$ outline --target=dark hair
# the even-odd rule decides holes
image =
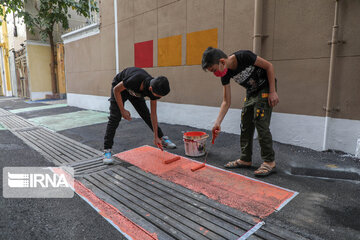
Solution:
[[[155,78],[150,81],[150,85],[152,88],[153,92],[161,96],[165,96],[166,95],[170,92],[170,88],[168,79],[164,76],[158,76],[160,77]]]
[[[208,47],[204,52],[202,58],[202,69],[205,71],[210,67],[215,64],[219,64],[219,60],[222,58],[227,58],[227,55],[221,50],[216,48],[210,47]]]

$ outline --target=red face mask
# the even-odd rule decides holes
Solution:
[[[217,70],[214,72],[212,73],[217,77],[224,77],[226,74],[228,70],[229,69],[225,68],[225,64],[224,67],[223,71]]]
[[[218,70],[213,73],[216,77],[224,77],[226,74],[228,70],[227,68],[223,68],[225,69],[222,71]]]

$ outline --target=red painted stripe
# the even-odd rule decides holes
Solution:
[[[62,171],[58,169],[53,169],[55,173],[61,174],[65,174],[66,178],[74,182],[74,188],[76,193],[85,199],[90,203],[96,208],[97,208],[100,215],[107,219],[112,221],[114,225],[116,225],[121,231],[129,236],[133,239],[151,240],[158,239],[156,233],[150,233],[127,218],[115,207],[99,198],[89,189],[80,182],[73,178],[68,174],[66,174]]]
[[[221,170],[207,165],[198,171],[192,172],[191,169],[200,164],[183,157],[178,160],[170,164],[164,164],[164,159],[170,158],[177,155],[160,151],[159,149],[148,146],[144,146],[117,154],[116,157],[128,162],[146,171],[156,175],[164,179],[183,186],[196,192],[202,193],[208,197],[221,203],[258,217],[262,218],[267,216],[274,212],[276,208],[288,199],[292,197],[295,193],[282,188],[259,181],[237,174]]]
[[[127,218],[116,208],[110,204],[100,199],[90,190],[83,185],[79,181],[75,180],[74,185],[76,193],[80,195],[86,199],[99,210],[99,214],[108,219],[112,221],[120,230],[128,235],[133,239],[147,239],[151,240],[158,239],[156,233],[150,233],[136,224],[131,221]]]

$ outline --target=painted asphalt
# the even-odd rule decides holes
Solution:
[[[268,222],[300,234],[311,239],[360,239],[360,209],[358,204],[360,186],[359,181],[339,180],[338,178],[346,175],[350,171],[355,172],[354,176],[360,172],[359,160],[341,153],[327,152],[318,152],[307,149],[275,142],[274,146],[276,154],[278,173],[260,180],[300,193],[282,209],[269,215],[265,220]],[[40,237],[42,232],[49,236],[67,236],[74,234],[75,238],[80,238],[92,235],[83,235],[69,225],[74,221],[81,221],[84,231],[97,232],[101,236],[105,233],[107,239],[119,239],[119,233],[95,212],[89,210],[85,203],[76,198],[72,203],[59,201],[55,206],[59,207],[55,211],[59,215],[63,214],[70,221],[66,222],[60,221],[62,228],[57,228],[55,222],[59,221],[50,208],[45,207],[46,211],[40,211],[40,205],[53,204],[45,200],[39,201],[29,199],[29,202],[19,206],[17,201],[2,198],[7,213],[13,210],[23,217],[19,218],[7,217],[0,225],[6,228],[11,224],[19,228],[12,227],[13,232],[6,231],[7,236],[20,236],[21,232],[29,229]],[[24,166],[45,164],[36,153],[17,140],[15,136],[10,137],[11,133],[5,130],[0,132],[0,138],[2,150],[1,161],[3,166],[19,165]],[[130,122],[122,121],[115,138],[114,152],[118,153],[146,145],[152,145],[152,133],[140,119],[135,119]],[[82,143],[97,149],[102,149],[102,142],[106,125],[104,121],[80,124],[58,128],[60,133]],[[239,154],[239,136],[232,134],[221,133],[208,156],[208,164],[221,168],[228,161],[236,159]],[[51,122],[51,115],[60,122],[59,114],[63,119],[76,118],[76,113],[84,110],[63,106],[56,109],[39,109],[25,113],[31,114],[30,121],[34,118],[49,117],[47,121]],[[182,132],[202,129],[195,129],[188,126],[160,124],[167,135],[179,146],[176,150],[167,150],[172,153],[184,156],[184,150],[182,140]],[[21,100],[2,100],[0,102],[0,108],[9,110],[16,109],[22,109],[37,106],[47,106],[42,103],[26,103]],[[343,175],[334,175],[332,179],[312,177],[306,175],[319,175],[317,169],[327,170],[320,175],[327,176],[335,171],[343,171]],[[253,166],[260,166],[259,146],[255,140]],[[253,169],[235,169],[234,172],[253,178]],[[97,219],[98,223],[94,225],[85,220],[87,214],[93,214],[90,219]],[[70,205],[80,209],[76,215],[66,207]],[[30,152],[34,157],[25,157]],[[8,139],[13,139],[15,143],[10,143]],[[98,116],[99,112],[94,112],[94,116]],[[83,122],[80,118],[74,122]],[[25,219],[26,224],[24,225],[21,219]],[[32,220],[31,214],[37,216]],[[16,154],[12,154],[18,147],[23,146],[16,150]],[[309,169],[301,171],[298,169],[305,168]],[[110,227],[95,227],[104,225]],[[41,123],[46,126],[46,121]],[[39,219],[44,217],[46,221]],[[48,111],[53,111],[50,115]],[[73,114],[67,116],[69,112]]]
[[[289,190],[237,174],[208,165],[194,172],[190,170],[201,163],[186,157],[182,157],[178,160],[170,164],[165,164],[166,159],[172,158],[173,156],[156,148],[149,146],[143,146],[134,149],[116,154],[115,156],[122,160],[130,163],[145,171],[156,175],[166,180],[170,181],[204,195],[223,204],[260,218],[265,218],[278,209],[284,204],[293,198],[299,193]]]

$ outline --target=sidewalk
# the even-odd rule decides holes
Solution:
[[[359,239],[360,225],[358,218],[360,211],[358,206],[360,174],[360,160],[344,154],[329,152],[318,152],[307,149],[275,142],[274,147],[276,154],[278,173],[259,180],[282,188],[289,189],[299,193],[296,197],[291,200],[284,208],[271,214],[263,219],[266,224],[262,229],[272,225],[282,229],[286,229],[301,236],[311,239]],[[13,113],[36,126],[46,127],[64,136],[98,151],[102,150],[102,144],[107,118],[107,113],[94,112],[67,106],[63,103],[49,104],[43,102],[27,103],[21,100],[0,98],[0,108]],[[140,119],[135,119],[130,122],[123,120],[120,124],[115,140],[114,153],[119,153],[137,148],[146,145],[152,145],[152,133]],[[209,153],[207,163],[222,170],[226,162],[236,159],[239,155],[239,135],[222,133]],[[188,126],[160,124],[165,133],[177,144],[178,148],[167,151],[185,157],[182,139],[182,133],[186,131],[199,130]],[[236,169],[231,171],[253,179],[253,172],[261,163],[258,144],[256,140],[254,144],[253,169]],[[194,160],[203,161],[202,157]]]

